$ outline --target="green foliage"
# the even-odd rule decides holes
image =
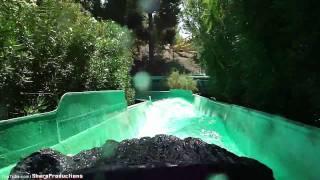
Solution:
[[[174,45],[175,43],[174,49],[176,52],[183,51],[181,52],[186,52],[190,51],[189,52],[194,50],[193,45],[192,47],[192,42],[190,40],[186,39],[183,38],[183,36],[182,38],[180,34],[176,34],[175,40]]]
[[[38,5],[32,2],[25,0],[10,0],[0,2],[0,76],[0,102],[6,104],[9,110],[9,117],[12,117],[23,114],[23,109],[27,104],[31,104],[35,100],[24,94],[33,93],[43,93],[50,94],[45,97],[49,109],[55,108],[57,101],[62,94],[69,91],[99,90],[106,89],[125,89],[128,95],[129,101],[132,101],[133,93],[131,88],[129,72],[132,65],[132,57],[130,49],[132,45],[131,33],[125,28],[121,27],[113,22],[101,22],[97,21],[88,14],[82,13],[80,4],[67,0],[62,1],[58,0],[44,0]]]
[[[274,0],[252,0],[244,1],[236,0],[232,1],[226,0],[189,0],[184,11],[184,16],[187,21],[187,26],[194,36],[194,40],[201,51],[201,58],[206,65],[209,74],[215,80],[212,84],[212,95],[222,100],[247,106],[273,113],[280,114],[299,121],[315,125],[320,117],[320,72],[318,68],[320,64],[319,57],[320,23],[320,18],[317,14],[320,10],[320,2],[313,0],[309,1],[289,0],[278,1]]]
[[[39,113],[47,110],[46,102],[44,97],[43,96],[39,96],[35,99],[32,99],[32,101],[33,101],[31,105],[29,105],[25,106],[23,110],[24,110],[25,114],[26,115],[30,115]]]
[[[198,91],[197,86],[197,82],[191,77],[186,74],[181,74],[177,71],[173,71],[169,76],[167,80],[168,87],[171,89],[181,89],[190,90],[194,92]]]
[[[192,37],[191,38],[196,46],[200,45],[202,41],[201,37],[205,34],[206,34],[205,27],[206,29],[206,24],[205,15],[208,14],[208,9],[205,8],[203,0],[186,0],[182,5],[182,10],[180,14],[180,16],[183,22],[185,27],[184,28],[191,33]]]

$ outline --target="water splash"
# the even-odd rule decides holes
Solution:
[[[217,116],[205,116],[197,110],[197,108],[191,103],[181,98],[171,98],[167,99],[158,101],[152,103],[149,108],[145,112],[146,121],[144,125],[139,132],[139,137],[152,136],[159,134],[165,134],[172,135],[176,136],[180,138],[185,138],[190,137],[199,138],[206,142],[211,144],[215,144],[219,146],[227,149],[232,152],[240,154],[233,141],[228,136],[226,131],[222,120]]]

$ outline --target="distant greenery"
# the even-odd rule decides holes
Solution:
[[[3,115],[0,119],[14,117],[32,113],[36,113],[50,110],[55,108],[61,95],[69,91],[77,91],[111,89],[122,89],[126,90],[129,102],[133,100],[134,92],[131,88],[129,72],[132,65],[132,55],[130,50],[133,41],[129,31],[113,22],[99,22],[81,9],[81,5],[70,0],[46,0],[38,1],[38,4],[31,0],[9,0],[0,2],[0,105],[0,109]]]
[[[181,51],[182,52],[188,52],[193,51],[195,50],[190,41],[191,40],[186,39],[180,36],[182,35],[178,34],[177,34],[175,38],[174,46],[174,50],[177,52]]]
[[[319,59],[320,41],[320,1],[314,0],[305,1],[297,0],[249,0],[245,1],[235,0],[187,0],[184,4],[184,18],[186,26],[193,35],[193,40],[201,54],[201,59],[205,63],[209,75],[215,80],[212,84],[211,94],[221,100],[230,102],[285,116],[298,121],[320,126],[320,63]]]
[[[181,74],[177,71],[173,71],[169,76],[167,80],[168,87],[171,89],[181,89],[190,90],[194,92],[198,91],[197,86],[197,82],[191,77],[186,74]]]

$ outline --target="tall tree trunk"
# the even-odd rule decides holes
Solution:
[[[152,13],[148,13],[149,25],[149,61],[151,62],[154,58],[154,30],[153,17]]]

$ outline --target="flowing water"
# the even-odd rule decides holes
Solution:
[[[229,137],[222,121],[219,117],[215,116],[211,117],[205,116],[198,111],[197,110],[194,105],[193,105],[187,101],[180,98],[173,98],[157,101],[152,103],[151,107],[146,112],[146,122],[139,132],[139,137],[149,136],[153,136],[159,134],[165,134],[172,135],[176,136],[180,138],[185,138],[190,137],[199,138],[206,142],[210,144],[215,144],[228,150],[238,155],[242,155],[234,143]]]

